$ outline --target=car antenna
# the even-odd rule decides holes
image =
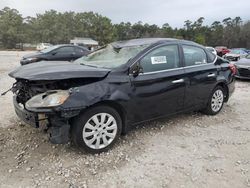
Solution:
[[[6,91],[2,93],[1,92],[1,96],[3,96],[7,94],[8,92],[12,90],[12,88],[11,88]]]

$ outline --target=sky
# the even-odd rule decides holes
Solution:
[[[47,10],[53,9],[61,12],[70,11],[81,12],[92,11],[108,17],[112,20],[112,23],[129,22],[134,23],[141,21],[144,23],[154,24],[161,26],[165,23],[169,23],[170,26],[179,28],[183,26],[185,20],[195,21],[200,17],[205,17],[205,24],[210,24],[214,21],[220,21],[228,17],[235,18],[233,17],[240,16],[245,21],[250,20],[250,0],[174,0],[0,0],[0,10],[6,6],[17,9],[23,16],[34,16],[38,13],[43,13]]]

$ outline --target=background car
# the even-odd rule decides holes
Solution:
[[[41,43],[39,44],[38,44],[36,48],[38,51],[43,50],[52,46],[54,46],[52,44],[48,43]]]
[[[230,61],[237,61],[242,58],[246,57],[248,55],[247,51],[241,48],[233,48],[235,49],[231,49],[229,53],[226,54],[222,57]]]
[[[235,62],[235,65],[237,69],[237,74],[235,75],[237,78],[246,79],[250,79],[250,54],[248,55],[244,58],[241,59],[237,62]]]
[[[216,52],[215,48],[207,46],[206,48],[214,54],[217,55],[217,50]]]
[[[230,51],[227,47],[223,46],[219,46],[215,47],[215,48],[218,55],[219,56],[221,57],[226,54],[230,52]]]
[[[24,58],[20,61],[21,65],[24,65],[36,62],[43,61],[72,61],[77,59],[90,53],[90,52],[87,48],[79,46],[69,45],[56,45],[32,54],[29,54],[23,57]]]

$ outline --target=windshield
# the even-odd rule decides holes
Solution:
[[[138,46],[119,48],[114,48],[110,43],[109,45],[94,52],[75,61],[77,63],[78,63],[91,66],[107,68],[114,68],[126,63],[128,60],[134,57],[141,51],[147,47],[148,45]]]
[[[56,45],[54,46],[52,46],[47,48],[40,51],[42,53],[47,53],[59,47]]]

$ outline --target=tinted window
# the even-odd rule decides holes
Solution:
[[[61,53],[70,54],[74,52],[74,47],[62,47],[57,50],[56,51],[57,53]]]
[[[178,46],[176,45],[170,45],[166,46],[160,47],[152,51],[143,58],[141,59],[140,63],[143,69],[143,72],[151,72],[165,70],[169,69],[178,68],[179,66],[179,61]]]
[[[207,57],[205,51],[201,48],[192,46],[184,45],[183,46],[183,50],[184,54],[185,64],[187,66],[191,66],[195,65],[206,64],[207,62]]]
[[[210,63],[214,62],[214,61],[216,57],[216,55],[209,51],[207,53],[207,62]]]
[[[83,48],[75,47],[75,52],[78,53],[82,53],[88,51],[87,49]]]

